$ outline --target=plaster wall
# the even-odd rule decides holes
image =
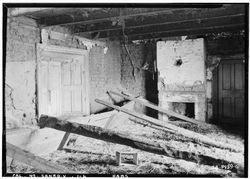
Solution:
[[[36,84],[35,80],[36,62],[36,49],[35,44],[40,41],[39,34],[40,30],[36,27],[36,23],[32,20],[27,18],[21,17],[23,18],[14,18],[8,19],[7,26],[6,60],[5,67],[5,101],[6,123],[6,128],[12,128],[19,127],[25,125],[36,124],[36,90],[35,86]]]
[[[184,103],[194,103],[195,107],[195,119],[205,121],[206,117],[206,83],[205,60],[205,52],[204,43],[203,39],[191,39],[193,40],[173,41],[161,41],[157,43],[157,66],[159,75],[158,78],[159,102],[160,106],[173,111],[173,102]],[[163,120],[168,120],[167,116],[159,114],[159,118]],[[186,105],[182,105],[183,107]],[[185,113],[184,111],[181,113]]]

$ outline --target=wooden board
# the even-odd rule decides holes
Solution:
[[[76,134],[101,140],[114,143],[128,146],[145,151],[156,154],[163,155],[174,158],[181,159],[208,165],[216,165],[229,164],[233,162],[227,161],[223,159],[214,158],[214,157],[192,152],[180,150],[177,148],[171,147],[167,145],[143,138],[137,137],[132,136],[128,134],[105,129],[99,127],[74,123],[69,122],[60,120],[54,117],[46,116],[41,116],[39,120],[39,124],[38,124],[41,128],[45,127],[54,128],[54,129]]]
[[[6,143],[6,147],[7,155],[8,156],[13,159],[19,162],[24,163],[30,166],[40,170],[47,173],[70,173],[70,171],[66,168],[55,163],[50,162],[27,151],[21,149],[12,144],[8,143]]]
[[[228,144],[216,141],[208,137],[192,131],[178,127],[169,123],[162,121],[156,119],[142,114],[137,113],[133,111],[125,109],[120,107],[106,102],[98,99],[94,100],[99,103],[113,108],[117,110],[146,121],[152,124],[169,129],[173,130],[175,133],[180,134],[184,136],[198,141],[208,145],[220,148],[227,149],[232,150],[230,151],[242,152],[242,151],[233,146],[232,146]]]
[[[194,119],[192,119],[182,115],[169,110],[167,110],[158,106],[154,104],[149,102],[145,102],[136,98],[129,96],[124,95],[113,91],[110,91],[108,92],[119,96],[129,100],[134,101],[141,104],[156,110],[160,112],[164,113],[170,116],[172,116],[185,121],[196,124],[203,123]]]

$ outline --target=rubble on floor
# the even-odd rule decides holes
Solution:
[[[103,141],[82,136],[71,134],[69,141],[63,150],[41,155],[46,159],[55,162],[64,166],[77,173],[88,174],[146,174],[169,175],[209,175],[209,176],[213,175],[225,177],[239,177],[243,175],[244,171],[244,154],[241,152],[236,153],[231,151],[207,146],[194,142],[187,138],[155,129],[148,126],[138,124],[133,121],[131,116],[118,111],[111,111],[106,113],[84,117],[77,117],[69,119],[69,121],[98,126],[104,128],[129,134],[143,139],[147,139],[170,146],[175,148],[207,155],[220,159],[226,159],[238,164],[238,166],[221,166],[201,165],[201,164],[150,153],[128,147],[123,145],[110,143]],[[237,136],[227,133],[216,126],[204,124],[204,126],[199,126],[185,122],[175,121],[171,121],[171,123],[199,133],[204,134],[218,141],[221,141],[235,146],[240,149],[244,149],[244,140]],[[117,166],[115,156],[116,151],[121,152],[134,152],[138,153],[139,165]],[[129,103],[123,107],[130,109],[135,105],[133,103]],[[238,169],[230,169],[227,167],[233,167]]]

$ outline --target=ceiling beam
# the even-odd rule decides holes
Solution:
[[[151,16],[140,16],[133,18],[125,19],[125,23],[126,29],[132,28],[143,27],[160,24],[167,24],[175,22],[187,22],[195,20],[199,20],[211,18],[218,18],[228,16],[242,15],[245,14],[245,10],[243,5],[231,5],[233,6],[228,6],[221,8],[215,8],[207,9],[209,8],[203,9],[180,9],[176,9],[171,13],[163,12],[157,15]],[[119,30],[122,28],[120,24],[114,24],[114,21],[110,20],[99,23],[83,24],[74,25],[70,27],[73,33],[77,34],[80,33],[87,32],[85,33],[106,31]]]
[[[132,35],[128,36],[128,40],[130,41],[135,40],[142,40],[153,39],[157,39],[167,37],[181,36],[192,35],[203,35],[207,33],[215,33],[224,32],[237,31],[241,30],[245,28],[245,24],[236,24],[232,25],[226,25],[222,26],[206,27],[201,28],[199,27],[193,28],[182,30],[184,29],[166,31],[164,32],[145,34],[136,35]],[[120,38],[121,39],[123,39],[122,35]]]
[[[229,25],[240,24],[244,24],[245,20],[244,15],[240,15],[240,16],[227,17],[219,18],[213,19],[215,18],[210,19],[206,19],[190,21],[179,23],[178,22],[169,24],[159,25],[153,25],[151,26],[134,28],[125,30],[125,35],[129,36],[134,35],[146,34],[155,33],[159,33],[167,31],[182,30],[196,28],[207,28],[219,26]],[[115,37],[119,36],[123,36],[123,34],[122,30],[115,30],[113,31],[102,32],[99,34],[99,38]]]
[[[120,18],[126,19],[131,18],[138,16],[146,16],[155,15],[163,13],[170,13],[174,10],[173,9],[163,8],[138,8],[138,10],[134,10],[137,8],[125,8],[120,10],[119,8],[110,8],[109,11],[96,10],[96,11],[91,12],[86,16],[82,16],[78,14],[64,14],[53,17],[46,17],[42,18],[37,22],[43,27],[47,26],[64,25],[62,26],[69,25],[82,24],[82,23],[87,24],[100,23],[98,22],[109,21],[114,20]]]
[[[134,5],[132,6],[124,5],[124,7],[116,8],[118,7],[100,8],[94,11],[89,11],[89,14],[86,18],[85,13],[82,17],[80,10],[84,10],[89,8],[76,8],[75,13],[68,13],[66,12],[56,16],[50,17],[46,17],[46,16],[39,19],[38,22],[42,28],[43,27],[48,26],[65,25],[82,24],[82,23],[86,24],[102,22],[103,21],[107,21],[111,20],[115,18],[120,18],[127,19],[132,18],[138,16],[147,16],[156,15],[162,13],[168,13],[170,14],[174,12],[172,11],[185,10],[190,10],[196,8],[212,8],[210,9],[223,7],[228,5],[219,4],[215,5],[204,4],[178,5],[173,5],[169,4],[169,5],[164,7],[158,8],[153,8],[149,6],[150,7],[144,8],[137,7]],[[73,8],[68,8],[71,9]]]

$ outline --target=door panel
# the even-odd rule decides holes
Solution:
[[[67,106],[67,107],[63,109],[62,113],[65,114],[69,113],[73,115],[81,114],[82,113],[86,113],[85,107],[86,103],[82,103],[85,98],[84,96],[85,86],[82,79],[83,69],[83,65],[82,60],[80,60],[76,58],[77,59],[72,59],[66,62],[62,62],[62,67],[63,71],[62,78],[63,83],[62,84],[62,89],[64,92],[66,96],[63,95],[64,103],[62,104]]]
[[[62,90],[62,109],[63,113],[70,113],[71,111],[71,91],[69,90],[64,90],[66,89]]]
[[[242,123],[244,119],[244,77],[245,79],[244,72],[244,65],[242,60],[222,60],[219,66],[218,90],[218,94],[219,104],[218,108],[219,122],[226,123]]]
[[[61,70],[60,62],[50,61],[48,63],[48,101],[48,114],[54,116],[58,116],[60,113],[60,102],[61,102],[60,98],[61,82],[61,76],[60,78]]]
[[[48,82],[48,62],[46,61],[42,61],[39,66],[40,71],[39,76],[39,110],[41,113],[42,114],[48,114]]]
[[[71,78],[70,67],[70,63],[66,62],[62,62],[62,84],[65,85],[70,85]]]

